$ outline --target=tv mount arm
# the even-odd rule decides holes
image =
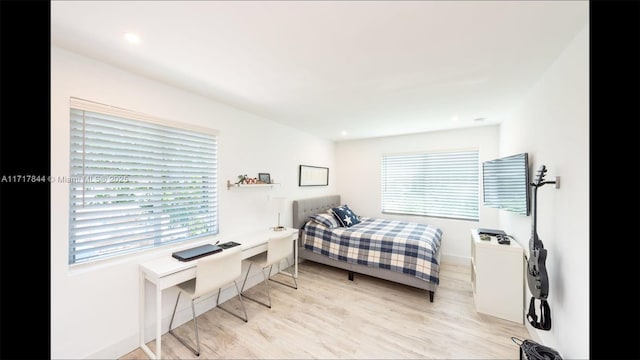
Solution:
[[[558,189],[560,188],[560,176],[556,176],[554,181],[544,181],[537,184],[533,182],[529,183],[531,184],[529,185],[537,188],[542,186],[546,184],[555,184],[555,188]]]
[[[558,182],[557,180],[559,180],[559,177],[556,177],[556,180],[557,181],[544,181],[538,184],[533,183],[530,183],[530,185],[536,187],[540,187],[546,184],[556,184]],[[555,186],[557,187],[555,188],[559,188],[559,184]]]

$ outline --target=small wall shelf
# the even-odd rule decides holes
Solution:
[[[227,182],[227,186],[228,190],[232,189],[233,188],[255,188],[268,187],[272,187],[275,185],[279,185],[278,183],[264,184],[241,184],[231,183],[228,179]]]

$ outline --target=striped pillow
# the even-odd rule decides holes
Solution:
[[[309,220],[310,219],[320,224],[327,226],[328,228],[332,228],[339,227],[338,221],[337,221],[335,217],[327,213],[319,213],[321,214],[316,214],[309,216]]]

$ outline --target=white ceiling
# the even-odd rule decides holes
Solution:
[[[506,119],[534,84],[588,21],[588,1],[578,1],[238,1],[51,1],[51,32],[53,44],[237,107],[276,121],[335,141],[494,124]],[[139,45],[127,44],[123,35],[132,30],[143,39]]]

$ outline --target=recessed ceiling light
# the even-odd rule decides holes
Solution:
[[[458,122],[459,120],[458,116],[456,115],[455,115],[451,117],[451,121],[454,122]]]
[[[346,136],[348,134],[347,131],[343,131],[345,130],[341,131],[341,135],[344,136]]]
[[[126,40],[130,43],[134,44],[138,44],[141,42],[141,38],[136,34],[131,32],[129,32],[124,35],[124,36]]]

